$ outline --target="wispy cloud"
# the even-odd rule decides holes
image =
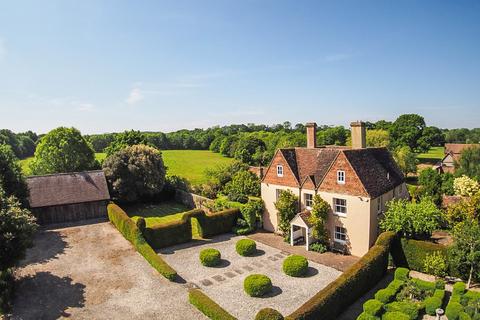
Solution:
[[[143,100],[144,98],[144,96],[141,89],[139,87],[135,87],[130,91],[129,95],[126,100],[126,103],[130,105],[134,105]]]

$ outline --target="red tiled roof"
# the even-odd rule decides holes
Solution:
[[[461,154],[464,149],[472,147],[480,147],[480,144],[460,144],[448,143],[450,144],[445,144],[445,154],[452,153],[453,155],[457,154]]]

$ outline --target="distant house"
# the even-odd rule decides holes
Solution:
[[[445,152],[444,150],[445,155],[443,159],[433,166],[433,170],[434,169],[442,173],[453,173],[455,170],[455,162],[459,161],[462,153],[465,149],[475,147],[480,147],[480,144],[445,144]]]
[[[331,211],[328,216],[327,227],[332,247],[359,256],[365,254],[374,243],[378,235],[378,222],[386,208],[386,202],[394,198],[409,198],[403,175],[386,148],[366,148],[366,129],[364,122],[353,122],[352,127],[352,147],[316,147],[316,123],[307,123],[307,148],[290,148],[277,150],[269,166],[266,170],[261,185],[261,196],[265,203],[264,227],[267,231],[278,232],[279,218],[275,205],[281,190],[289,190],[299,197],[298,214],[291,222],[292,245],[300,240],[308,245],[311,240],[311,228],[308,221],[314,195],[318,194],[331,205]]]
[[[86,171],[88,172],[53,174],[49,175],[28,177],[27,182],[29,190],[29,204],[32,212],[37,218],[38,224],[47,224],[86,220],[92,218],[106,217],[106,207],[110,197],[105,176],[103,171]]]

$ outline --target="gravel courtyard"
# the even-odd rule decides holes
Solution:
[[[35,240],[35,246],[27,252],[27,257],[17,271],[17,288],[12,319],[56,319],[60,318],[89,319],[207,319],[197,309],[189,304],[187,291],[184,285],[170,282],[160,275],[136,252],[128,241],[108,222],[38,232]]]
[[[284,316],[291,313],[315,294],[339,276],[342,272],[310,261],[309,275],[304,278],[296,278],[285,275],[282,270],[283,259],[289,254],[257,242],[257,248],[259,252],[255,257],[242,257],[235,252],[235,245],[237,241],[246,237],[235,236],[226,234],[216,237],[209,241],[201,241],[169,247],[159,251],[162,256],[184,279],[189,285],[198,287],[230,313],[241,320],[252,320],[259,310],[266,307],[270,307],[279,310]],[[267,275],[272,281],[274,288],[273,293],[263,298],[251,298],[243,291],[243,279],[251,273],[259,273]],[[202,266],[199,260],[199,252],[203,249],[209,247],[217,249],[221,252],[223,261],[220,267],[211,268]]]

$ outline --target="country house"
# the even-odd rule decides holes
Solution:
[[[445,144],[445,149],[444,153],[445,155],[443,159],[433,166],[433,168],[441,173],[455,173],[455,163],[459,161],[461,157],[462,153],[465,149],[470,148],[480,147],[480,144],[465,144],[449,143]]]
[[[327,227],[332,247],[357,256],[363,256],[374,243],[379,233],[378,222],[385,210],[386,202],[394,198],[408,198],[408,193],[403,175],[386,148],[366,148],[366,128],[363,122],[351,123],[352,147],[316,146],[316,123],[307,123],[307,148],[290,148],[277,150],[262,180],[261,187],[261,196],[265,203],[264,219],[264,229],[273,232],[279,232],[278,226],[279,220],[275,206],[281,190],[289,190],[299,197],[298,214],[291,222],[292,242],[298,238],[304,239],[307,247],[312,240],[308,219],[314,194],[318,194],[332,206],[328,218]]]

